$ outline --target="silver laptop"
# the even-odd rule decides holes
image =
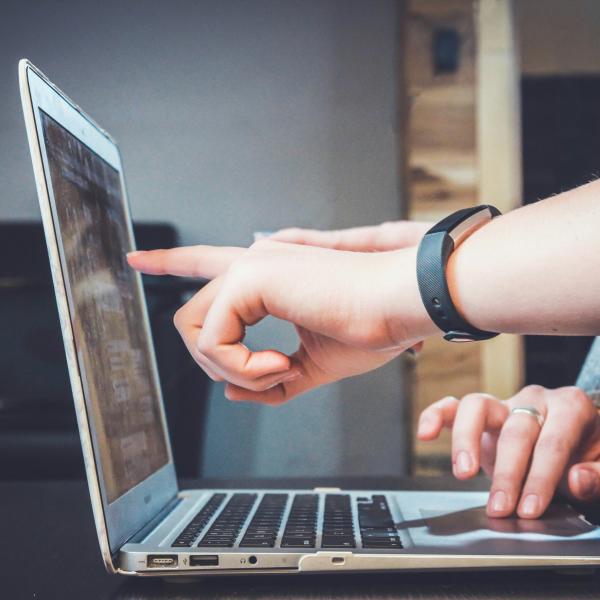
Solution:
[[[60,318],[98,539],[106,568],[114,573],[158,576],[224,574],[323,572],[600,565],[600,531],[567,505],[554,505],[541,520],[489,519],[485,514],[486,493],[472,492],[371,491],[262,489],[178,489],[140,276],[127,266],[125,253],[135,249],[120,156],[116,142],[30,63],[23,59],[19,65],[21,96]]]

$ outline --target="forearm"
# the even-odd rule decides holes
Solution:
[[[511,212],[496,219],[473,234],[452,255],[446,272],[451,295],[458,309],[469,322],[481,329],[490,331],[531,334],[600,335],[600,180],[540,202]]]

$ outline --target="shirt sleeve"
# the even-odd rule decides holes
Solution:
[[[596,337],[592,345],[577,379],[576,385],[585,391],[589,395],[596,406],[600,408],[600,337]]]

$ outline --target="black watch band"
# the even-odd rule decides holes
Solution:
[[[490,205],[481,205],[476,207],[459,210],[440,221],[425,234],[420,243],[417,256],[417,277],[419,289],[424,305],[433,322],[445,333],[444,339],[456,342],[485,340],[495,337],[497,333],[480,330],[465,321],[456,308],[450,296],[446,276],[446,268],[449,257],[456,247],[478,227],[501,214],[498,209]]]

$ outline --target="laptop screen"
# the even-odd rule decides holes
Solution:
[[[55,205],[54,219],[62,244],[62,266],[68,293],[69,311],[87,408],[108,503],[117,499],[168,462],[169,457],[161,415],[160,396],[156,381],[151,351],[144,326],[144,304],[134,273],[126,262],[125,254],[131,246],[119,172],[46,114],[40,110]]]

